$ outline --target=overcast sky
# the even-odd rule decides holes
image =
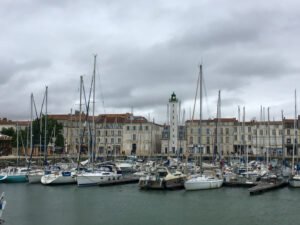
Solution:
[[[300,18],[300,2],[296,0],[275,1],[205,0],[176,1],[172,0],[155,1],[129,0],[124,1],[102,0],[42,0],[1,0],[0,5],[0,25],[1,29],[0,42],[0,95],[0,116],[12,119],[30,119],[30,94],[33,92],[38,109],[40,108],[46,84],[49,88],[49,98],[48,111],[52,114],[69,113],[71,109],[75,110],[79,109],[79,83],[80,75],[84,75],[85,89],[89,89],[93,68],[93,55],[97,53],[96,104],[96,114],[131,112],[132,108],[135,114],[153,118],[163,124],[166,120],[167,102],[173,90],[182,102],[182,109],[185,109],[185,119],[189,119],[194,102],[199,65],[202,62],[206,91],[203,109],[204,118],[216,118],[218,89],[222,92],[222,117],[238,117],[238,105],[245,106],[247,119],[260,118],[260,106],[270,107],[271,119],[279,119],[283,108],[286,117],[294,117],[294,90],[300,85]],[[199,118],[199,110],[195,113]]]

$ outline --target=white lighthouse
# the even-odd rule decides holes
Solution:
[[[169,152],[175,154],[173,153],[177,153],[178,147],[177,148],[178,132],[178,100],[175,95],[174,91],[169,100],[169,122],[170,128],[169,147]]]

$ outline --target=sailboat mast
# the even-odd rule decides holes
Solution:
[[[19,164],[19,127],[18,122],[16,126],[17,138],[17,168]]]
[[[95,118],[95,88],[96,78],[95,80],[96,74],[95,76],[96,72],[96,60],[97,56],[95,53],[94,57],[94,61],[93,78],[93,133],[92,144],[93,142],[92,151],[92,164],[94,161],[94,155],[96,151],[96,135]]]
[[[203,77],[202,70],[202,66],[200,63],[200,69],[199,80],[199,84],[200,90],[199,88],[200,102],[200,109],[199,126],[199,143],[200,159],[200,170],[202,174],[202,153],[203,155],[202,150],[203,152],[202,145],[202,104],[203,90],[202,86],[203,84]]]
[[[80,76],[80,95],[79,112],[79,133],[78,131],[79,138],[80,142],[79,140],[78,158],[77,157],[78,169],[79,167],[79,163],[81,151],[82,150],[83,134],[81,133],[82,131],[82,117],[81,119],[82,113],[82,92],[83,80],[83,76]]]
[[[47,155],[48,151],[47,153],[48,148],[47,147],[47,112],[48,96],[48,86],[46,86],[45,101],[45,126],[44,130],[45,128],[44,141],[44,165],[48,164],[47,163]]]
[[[247,177],[248,175],[248,149],[246,141],[246,135],[245,120],[245,105],[243,108],[243,148],[246,154],[246,167]]]
[[[285,160],[285,155],[284,140],[284,111],[282,110],[281,112],[282,116],[281,114],[282,118],[282,131],[281,129],[282,133],[282,161]]]
[[[295,113],[294,117],[295,115],[294,120],[294,133],[293,148],[292,163],[292,173],[294,176],[294,158],[296,145],[297,143],[296,144],[297,138],[296,126],[297,112],[297,99],[296,88],[295,91]]]
[[[30,131],[30,148],[32,152],[33,146],[33,107],[32,109],[33,105],[33,94],[31,94],[31,116]]]
[[[218,99],[217,114],[217,120],[218,126],[217,133],[218,137],[217,139],[218,143],[216,144],[218,144],[219,158],[221,161],[222,155],[222,153],[220,139],[221,139],[220,134],[221,133],[220,130],[221,129],[220,126],[221,110],[221,90],[219,90],[218,95]]]
[[[270,108],[268,107],[267,109],[268,113],[267,111],[268,115],[268,125],[267,123],[268,129],[267,128],[268,135],[268,145],[266,157],[267,157],[267,166],[269,163],[269,154],[271,142],[270,139]]]

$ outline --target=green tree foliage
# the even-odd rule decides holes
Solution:
[[[64,147],[63,126],[60,122],[59,124],[58,121],[54,119],[49,119],[48,117],[47,122],[47,130],[46,141],[47,145],[51,144],[52,146],[53,142],[53,141],[55,137],[55,146],[60,147]],[[32,125],[33,127],[33,145],[38,145],[42,144],[42,146],[44,145],[45,141],[45,118],[44,116],[40,119],[38,119],[34,120]],[[30,146],[30,128],[25,128],[25,130],[23,130],[19,129],[19,147],[24,146]],[[17,147],[17,133],[15,128],[2,128],[1,133],[8,136],[12,137],[12,143],[13,147]]]
[[[48,117],[47,122],[47,130],[46,141],[47,145],[52,144],[55,139],[55,146],[64,147],[63,126],[60,122],[59,124],[58,121],[54,119],[49,119]],[[45,142],[45,117],[44,115],[41,119],[37,119],[33,121],[33,144],[36,145],[40,145],[40,141],[43,146]]]
[[[14,128],[10,127],[11,128],[2,128],[1,133],[1,134],[6,135],[12,137],[12,144],[14,148],[17,144],[16,143],[16,136],[17,136]]]

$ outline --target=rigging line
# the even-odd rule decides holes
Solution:
[[[44,97],[42,103],[40,114],[40,119],[42,116],[42,110],[43,110],[46,97],[46,92],[45,90]]]
[[[96,74],[96,76],[97,74],[99,78],[99,82],[100,96],[102,105],[104,112],[104,114],[106,114],[105,103],[104,95],[103,93],[101,80],[101,76],[100,72],[97,71],[99,71],[97,67]],[[98,61],[96,65],[98,68]]]
[[[197,98],[199,86],[200,74],[199,75],[197,81],[196,94],[195,95],[194,104],[192,116],[192,122],[194,119],[195,110]]]
[[[33,95],[33,103],[35,111],[36,117],[38,119],[39,119],[38,112],[37,114],[37,109],[34,97]]]
[[[208,103],[208,98],[206,86],[205,79],[203,75],[202,80],[202,81],[204,89],[205,98],[205,102],[207,106],[207,110],[208,118],[212,117],[211,116]]]

